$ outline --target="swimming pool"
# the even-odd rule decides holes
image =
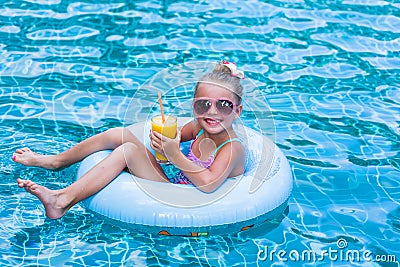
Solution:
[[[286,265],[309,265],[313,260],[326,265],[350,265],[346,255],[360,256],[357,266],[398,266],[393,257],[400,258],[400,181],[400,59],[400,5],[392,1],[355,0],[337,1],[178,1],[135,1],[99,0],[95,1],[28,0],[24,1],[9,1],[0,7],[0,135],[2,139],[0,146],[0,201],[0,266],[157,266],[161,265],[206,266],[270,266],[272,261]],[[252,92],[261,92],[267,102],[256,102],[260,110],[244,113],[243,121],[253,126],[254,113],[272,123],[261,124],[260,128],[266,135],[271,135],[290,161],[296,180],[286,213],[275,221],[236,235],[201,238],[166,237],[151,236],[112,224],[77,205],[60,220],[47,220],[38,200],[17,187],[15,179],[19,177],[29,178],[53,188],[65,186],[74,180],[78,165],[56,172],[19,166],[10,161],[12,152],[22,146],[28,146],[40,153],[54,153],[67,149],[83,139],[111,127],[126,125],[139,120],[150,112],[154,98],[154,88],[161,88],[171,94],[168,108],[190,101],[189,84],[170,91],[170,80],[159,74],[168,73],[173,79],[190,79],[196,75],[181,69],[178,76],[168,70],[194,62],[213,62],[222,59],[236,61],[256,87]],[[179,114],[190,115],[190,110],[183,104]]]

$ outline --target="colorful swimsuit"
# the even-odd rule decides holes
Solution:
[[[237,138],[233,138],[228,140],[224,142],[214,150],[214,151],[206,161],[203,161],[198,158],[193,154],[192,149],[193,143],[198,139],[200,135],[204,133],[204,129],[201,129],[197,135],[195,140],[191,143],[189,152],[188,153],[187,158],[188,158],[193,162],[203,167],[209,169],[212,164],[215,158],[215,156],[219,149],[223,147],[225,144],[236,141],[241,143],[241,140]],[[175,176],[169,179],[171,183],[180,184],[192,184],[192,182],[186,177],[182,171],[179,171]]]

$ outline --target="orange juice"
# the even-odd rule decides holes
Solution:
[[[156,116],[151,119],[152,130],[162,134],[163,135],[170,138],[174,138],[176,137],[177,127],[177,118],[173,116],[165,116],[165,121],[163,124],[162,120],[162,116]],[[162,155],[160,153],[156,152],[156,157],[157,161],[161,163],[165,163],[168,162],[168,159]]]

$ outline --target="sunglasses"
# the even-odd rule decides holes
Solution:
[[[208,112],[212,105],[214,105],[221,114],[226,115],[230,115],[233,111],[236,105],[231,101],[227,99],[223,99],[203,98],[196,98],[193,104],[194,113],[198,115],[202,115]]]

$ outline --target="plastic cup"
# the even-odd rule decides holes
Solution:
[[[157,132],[165,136],[170,138],[174,138],[176,137],[177,127],[177,118],[174,116],[165,116],[165,120],[163,124],[162,117],[163,116],[156,116],[151,119],[151,122],[152,130]],[[157,152],[156,153],[156,158],[157,162],[162,163],[167,163],[169,162],[167,158],[161,154]]]

